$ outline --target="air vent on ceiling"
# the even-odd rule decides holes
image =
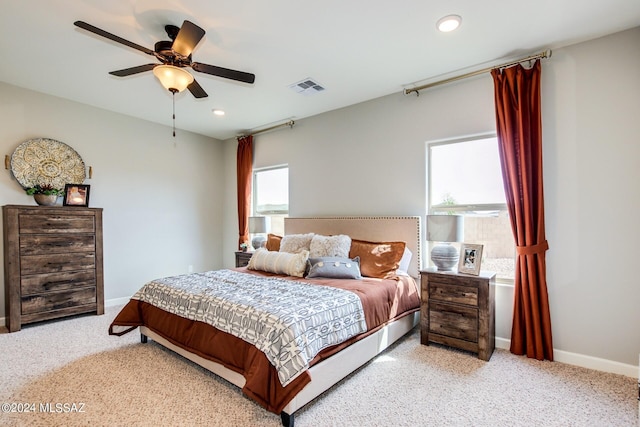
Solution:
[[[325,90],[325,88],[311,78],[308,78],[301,81],[291,85],[288,87],[296,92],[305,95],[311,95],[316,94]]]

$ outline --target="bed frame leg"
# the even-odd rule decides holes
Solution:
[[[281,417],[282,425],[285,427],[294,427],[294,414],[288,414],[285,412],[281,412]]]
[[[140,340],[142,344],[143,342],[143,344],[148,342],[148,337],[145,335],[141,333],[140,336]]]

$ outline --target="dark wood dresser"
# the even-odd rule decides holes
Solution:
[[[421,271],[421,343],[426,345],[430,342],[437,343],[477,353],[479,358],[486,361],[490,359],[495,347],[495,272],[481,272],[480,276],[475,276],[453,272]]]
[[[24,324],[84,313],[104,314],[102,228],[102,208],[25,206],[5,205],[3,210],[4,244],[5,306],[6,323],[9,332],[19,331]]]

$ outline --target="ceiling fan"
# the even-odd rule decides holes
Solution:
[[[171,41],[159,41],[155,43],[154,50],[149,49],[108,32],[82,21],[76,21],[73,25],[126,46],[133,48],[155,57],[161,64],[152,63],[110,72],[114,76],[123,77],[152,70],[166,88],[173,93],[180,92],[186,88],[190,91],[195,98],[203,98],[208,96],[204,90],[184,68],[189,67],[195,71],[242,82],[253,84],[255,80],[255,75],[250,73],[225,68],[192,61],[192,53],[196,46],[205,34],[203,29],[189,21],[185,20],[181,27],[166,24],[165,29]],[[184,80],[180,83],[175,82],[166,84],[161,75],[164,71],[181,76]],[[171,87],[172,84],[182,87]]]

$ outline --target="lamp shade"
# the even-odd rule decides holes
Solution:
[[[187,71],[178,67],[170,65],[158,65],[153,69],[153,73],[167,90],[174,92],[174,91],[181,92],[185,90],[194,80],[193,76]]]
[[[270,218],[263,216],[258,216],[254,217],[249,217],[249,233],[268,233],[270,226]]]
[[[437,242],[461,242],[464,236],[464,227],[463,216],[459,215],[427,215],[427,240]]]

